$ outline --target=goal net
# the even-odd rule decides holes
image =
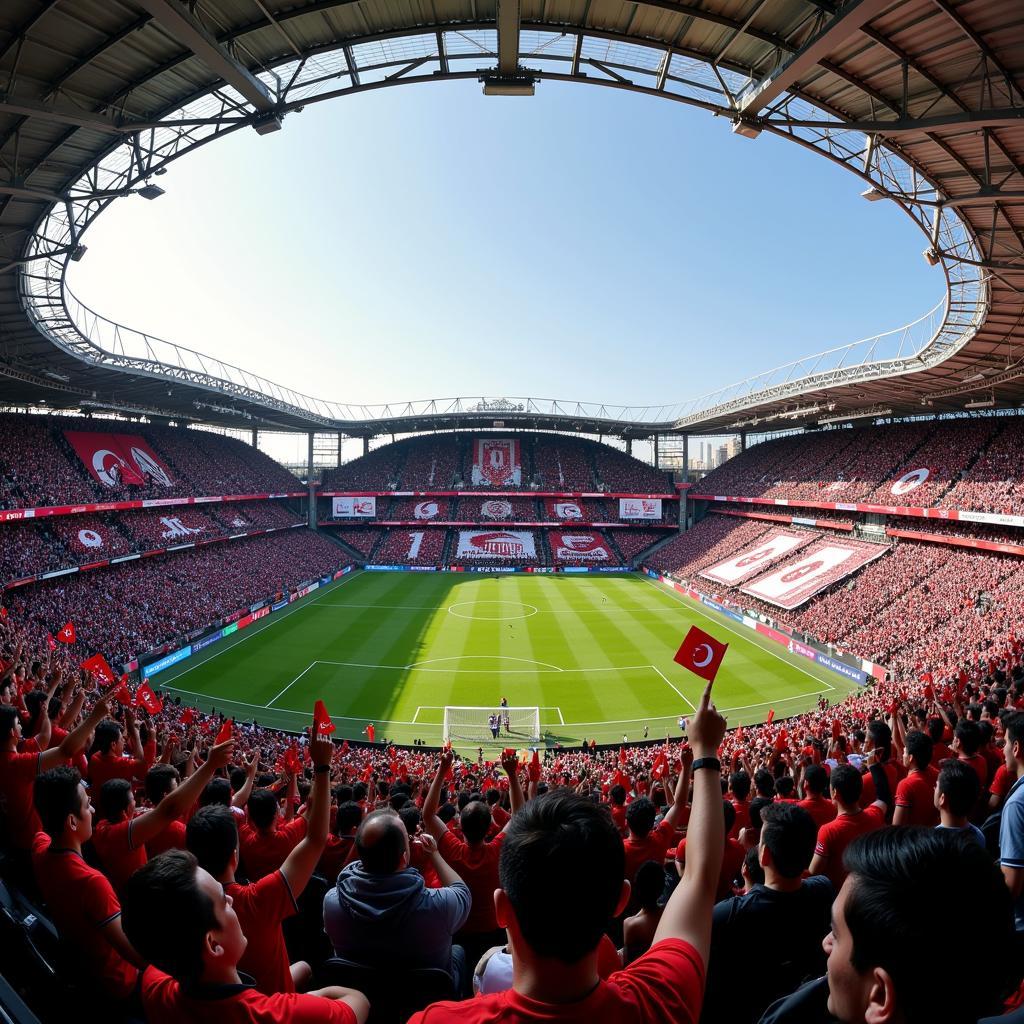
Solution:
[[[445,742],[471,743],[478,746],[505,742],[523,744],[540,743],[541,736],[539,707],[463,706],[446,706],[444,710],[443,727],[443,738]]]

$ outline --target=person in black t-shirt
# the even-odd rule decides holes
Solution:
[[[747,893],[720,901],[714,908],[711,947],[702,1020],[706,1024],[728,1020],[732,1024],[754,1023],[773,1001],[797,988],[805,979],[822,974],[826,960],[821,942],[829,930],[830,909],[835,893],[832,885],[824,875],[801,879],[812,858],[818,829],[808,812],[792,803],[773,803],[761,809],[762,826],[757,858],[764,872],[764,883],[754,885]]]

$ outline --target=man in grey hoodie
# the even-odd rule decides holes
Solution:
[[[450,971],[458,991],[465,991],[466,973],[465,953],[461,947],[452,945],[452,937],[464,924],[471,908],[471,890],[439,854],[436,841],[429,833],[414,838],[427,853],[442,885],[437,889],[426,888],[421,873],[410,866],[410,839],[400,818],[389,808],[368,814],[359,827],[355,839],[357,859],[342,870],[335,886],[324,899],[324,927],[337,956],[366,966],[405,969],[435,967]]]

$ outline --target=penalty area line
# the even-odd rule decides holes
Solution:
[[[659,668],[652,664],[650,667],[659,675],[670,688],[674,690],[691,709],[695,714],[697,710],[696,706],[677,688]]]

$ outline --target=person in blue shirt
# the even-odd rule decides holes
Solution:
[[[1016,931],[1024,934],[1024,711],[1009,717],[1005,723],[1005,735],[1004,756],[1008,770],[1016,775],[1016,781],[1010,791],[1003,808],[1000,827],[1000,863],[1004,878],[1013,900]]]
[[[977,774],[969,764],[958,760],[950,760],[945,762],[939,773],[935,789],[935,804],[940,816],[940,824],[935,828],[964,833],[985,849],[985,838],[980,829],[969,821],[969,816],[976,805],[980,794],[980,784]]]

